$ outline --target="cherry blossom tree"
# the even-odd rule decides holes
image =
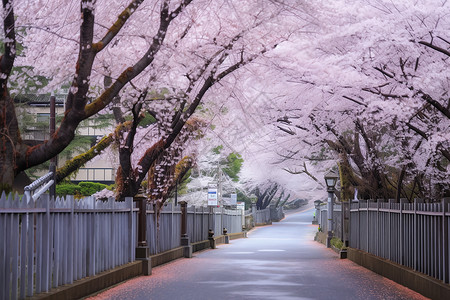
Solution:
[[[120,105],[132,108],[145,91],[168,89],[166,97],[177,100],[178,113],[170,122],[170,131],[162,142],[155,144],[147,154],[153,151],[154,156],[169,147],[210,88],[219,82],[225,84],[224,78],[247,64],[289,37],[291,29],[278,30],[281,26],[287,6],[283,1],[248,1],[244,3],[233,1],[178,0],[174,1],[163,0],[154,2],[139,0],[129,1],[128,6],[121,1],[82,1],[78,4],[59,1],[46,2],[45,1],[4,1],[3,9],[5,17],[3,22],[5,53],[2,58],[2,92],[4,134],[2,141],[2,181],[5,186],[10,186],[15,175],[56,155],[70,143],[80,122],[103,111]],[[56,133],[47,141],[33,147],[27,146],[21,140],[10,94],[20,93],[21,84],[27,84],[14,68],[27,66],[28,73],[45,77],[49,80],[45,91],[52,91],[66,84],[70,85],[65,107],[65,115]],[[131,173],[130,164],[124,162],[122,169],[125,181]],[[141,159],[147,169],[153,159]],[[16,55],[16,43],[23,47],[20,55]],[[8,90],[8,81],[16,82],[14,89]],[[149,100],[144,98],[142,105],[145,110]],[[105,86],[103,82],[106,78],[112,81]],[[130,195],[135,192],[127,192],[123,195]]]
[[[449,26],[446,16],[450,10],[449,4],[445,1],[424,1],[409,4],[386,1],[347,1],[345,6],[338,1],[323,4],[322,27],[318,27],[318,34],[309,41],[313,46],[294,54],[291,49],[284,49],[284,55],[291,54],[292,60],[280,60],[279,66],[301,98],[285,93],[294,100],[284,97],[286,104],[277,108],[282,112],[276,120],[276,125],[286,136],[278,141],[288,145],[281,153],[285,161],[293,163],[297,160],[299,173],[305,173],[305,167],[320,160],[328,164],[330,158],[338,158],[340,165],[342,186],[348,199],[356,186],[366,197],[407,198],[411,200],[415,197],[438,199],[448,194],[449,157],[448,76],[444,75],[448,66],[448,39],[444,30]],[[295,61],[305,61],[309,62],[300,65]],[[299,40],[300,47],[307,46]]]
[[[3,25],[5,50],[0,63],[2,77],[1,88],[1,99],[2,112],[0,118],[2,125],[1,176],[0,181],[4,189],[11,187],[13,179],[20,171],[48,160],[63,150],[74,137],[75,130],[79,123],[103,110],[125,86],[138,76],[153,62],[163,43],[169,26],[191,1],[179,1],[172,5],[167,1],[161,1],[159,10],[139,9],[143,1],[131,1],[125,8],[117,2],[99,3],[95,1],[81,1],[79,6],[67,5],[58,1],[42,3],[41,1],[11,1],[3,1]],[[52,79],[49,88],[55,87],[72,80],[65,106],[65,115],[55,134],[42,144],[31,147],[22,142],[18,129],[14,106],[8,86],[15,65],[33,66],[36,72]],[[107,58],[114,58],[107,54],[115,52],[118,57],[130,52],[116,51],[115,47],[123,35],[130,35],[126,30],[126,25],[136,30],[136,18],[131,18],[137,11],[143,19],[149,13],[148,19],[151,24],[149,31],[150,41],[137,50],[132,43],[127,46],[129,51],[136,50],[125,60],[119,60],[114,64],[115,80],[107,89],[97,91],[96,80],[103,75],[99,72],[100,66],[113,67],[104,63]],[[23,54],[17,56],[16,45],[19,41],[24,48]]]

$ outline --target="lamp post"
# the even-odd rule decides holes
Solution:
[[[331,246],[330,242],[333,236],[333,205],[334,199],[335,185],[337,181],[338,176],[335,172],[331,171],[327,173],[324,176],[327,187],[328,196],[327,217],[328,215],[327,231],[327,241],[326,245],[329,249]]]

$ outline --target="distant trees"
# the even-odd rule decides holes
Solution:
[[[285,189],[280,186],[279,184],[275,183],[270,183],[268,186],[262,187],[259,186],[255,188],[254,193],[257,196],[256,207],[259,210],[267,208],[271,204],[275,205],[276,207],[280,207],[284,205],[290,197],[290,193],[285,197]]]

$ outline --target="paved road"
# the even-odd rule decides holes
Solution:
[[[195,253],[192,259],[180,259],[173,262],[153,269],[153,275],[130,280],[89,299],[152,299],[156,300],[169,299],[275,299],[279,300],[304,299],[427,299],[410,290],[361,267],[347,260],[340,260],[334,252],[313,240],[317,227],[311,224],[312,210],[288,215],[282,222],[258,228],[250,232],[247,239],[232,240],[230,245],[219,245],[217,249]]]

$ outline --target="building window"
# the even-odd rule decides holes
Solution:
[[[38,112],[36,121],[39,123],[45,123],[49,124],[50,118],[50,113],[39,113]]]

